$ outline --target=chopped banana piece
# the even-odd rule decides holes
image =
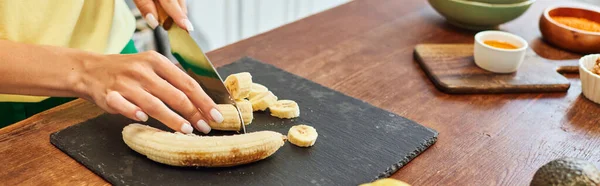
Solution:
[[[245,125],[248,125],[252,122],[253,118],[253,112],[252,103],[248,100],[245,99],[241,100],[236,100],[236,104],[241,113],[243,121]]]
[[[277,102],[269,106],[269,110],[272,116],[276,116],[274,117],[289,119],[299,117],[300,113],[300,110],[298,105],[295,101],[289,100],[278,100]]]
[[[217,123],[211,120],[210,119],[208,123],[211,128],[216,130],[233,131],[240,131],[241,129],[241,124],[240,117],[239,117],[237,109],[231,104],[218,104],[216,107],[220,112],[223,116],[224,120],[222,123]]]
[[[127,126],[123,129],[122,134],[123,139],[128,147],[154,161],[165,164],[175,166],[223,167],[229,167],[258,161],[267,158],[276,152],[285,143],[285,136],[279,133],[271,131],[264,131],[228,136],[202,136],[179,134],[164,131],[145,125],[135,123]]]
[[[261,93],[267,92],[269,91],[268,88],[262,85],[257,83],[253,83],[251,87],[251,90],[249,94],[249,98],[251,98]]]
[[[314,145],[318,136],[316,129],[310,126],[306,125],[298,125],[291,127],[287,135],[289,141],[293,144],[300,147],[309,147]]]
[[[375,181],[371,183],[367,183],[359,185],[361,186],[410,186],[410,184],[408,184],[399,180],[394,179],[390,178],[384,178]]]
[[[267,109],[268,107],[276,102],[278,98],[270,91],[267,92],[261,93],[249,99],[252,104],[253,111],[263,111]]]
[[[231,95],[233,99],[243,99],[248,97],[250,93],[252,85],[252,77],[250,73],[246,72],[241,72],[243,73],[238,73],[230,75],[225,79],[224,83],[226,87]]]

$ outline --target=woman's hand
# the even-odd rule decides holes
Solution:
[[[193,129],[189,123],[193,123],[195,128],[206,134],[211,130],[205,119],[211,119],[219,124],[223,121],[223,117],[215,107],[216,105],[194,80],[174,65],[165,57],[155,52],[148,52],[140,54],[127,56],[117,55],[107,57],[111,64],[105,63],[115,70],[94,74],[93,70],[87,73],[96,76],[100,79],[108,78],[114,81],[107,83],[98,90],[92,90],[92,99],[97,103],[107,103],[99,106],[110,112],[122,114],[130,118],[144,121],[147,117],[146,113],[164,123],[173,129],[185,133],[191,133]],[[134,0],[134,2],[149,25],[154,29],[160,24],[158,11],[162,9],[180,27],[189,31],[194,31],[192,23],[188,20],[185,0]],[[183,117],[170,110],[167,105],[180,113]]]
[[[194,29],[192,24],[187,17],[187,13],[186,0],[133,0],[148,24],[154,29],[159,26],[158,17],[158,13],[157,9],[162,7],[162,8],[173,20],[178,26],[185,29],[189,31],[193,31]]]
[[[185,133],[192,133],[193,127],[206,134],[211,130],[206,121],[209,119],[221,124],[224,116],[215,108],[216,104],[202,89],[198,83],[159,53],[151,51],[132,55],[99,55],[84,62],[77,87],[83,98],[90,100],[110,113],[118,113],[138,121],[146,121],[150,115],[173,129]],[[179,113],[173,112],[168,106]]]

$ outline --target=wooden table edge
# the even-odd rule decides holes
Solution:
[[[10,125],[0,129],[0,135],[7,134],[20,129],[25,128],[29,125],[34,125],[35,123],[36,122],[40,120],[40,117],[67,109],[68,109],[77,104],[83,104],[88,101],[83,99],[79,98],[76,99],[68,102],[49,109],[36,114],[30,117],[23,120]],[[52,132],[55,132],[61,130],[65,128],[61,128],[59,129]],[[47,142],[50,143],[50,141]]]

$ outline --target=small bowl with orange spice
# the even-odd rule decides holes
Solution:
[[[551,7],[546,9],[540,19],[539,24],[540,30],[544,39],[551,44],[565,50],[583,54],[600,53],[600,11],[595,9],[579,7],[563,7]]]
[[[512,73],[516,71],[523,62],[528,44],[522,37],[507,32],[499,31],[484,31],[478,33],[475,35],[474,56],[475,64],[485,70],[497,73]]]

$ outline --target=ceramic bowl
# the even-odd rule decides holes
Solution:
[[[513,20],[521,16],[536,0],[528,0],[523,2],[510,4],[493,4],[462,0],[428,0],[431,6],[439,13],[446,18],[448,22],[456,26],[472,30],[484,30],[496,28],[499,25]]]
[[[524,39],[516,35],[507,32],[497,31],[483,31],[475,35],[474,56],[476,65],[486,70],[497,73],[512,73],[516,71],[523,62],[528,44]],[[519,48],[516,49],[503,49],[494,47],[484,44],[484,42],[489,40],[507,42]]]
[[[564,16],[585,18],[589,20],[595,21],[600,23],[600,12],[597,10],[579,7],[550,7],[545,10],[539,21],[539,27],[543,37],[546,41],[555,46],[563,49],[569,51],[586,54],[595,53],[600,53],[600,32],[593,32],[581,30],[563,25],[550,18],[553,16]]]
[[[594,54],[592,55],[588,55],[581,58],[579,62],[580,80],[581,78],[582,91],[585,97],[594,102],[600,104],[600,76],[591,72],[595,64],[597,59],[600,58],[600,54]]]
[[[528,0],[469,0],[467,1],[479,2],[493,4],[510,4],[519,3],[527,1]]]

